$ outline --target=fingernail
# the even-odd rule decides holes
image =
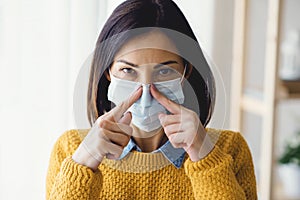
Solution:
[[[142,86],[141,86],[134,92],[138,93],[142,88]]]
[[[157,89],[154,84],[151,84],[152,89],[156,91],[157,91]]]
[[[130,114],[131,114],[129,110],[128,110],[125,112],[124,113],[122,117],[122,119],[125,115]]]
[[[161,113],[158,115],[159,120],[161,121],[164,115],[165,114]]]
[[[140,92],[141,88],[142,87],[137,88],[132,94],[134,97],[136,95]]]

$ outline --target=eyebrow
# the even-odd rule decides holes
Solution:
[[[174,64],[178,64],[178,62],[173,60],[171,60],[169,61],[163,62],[158,64],[154,66],[154,68],[158,68],[164,65],[172,64],[176,63]],[[117,60],[117,62],[119,62],[124,63],[133,67],[138,67],[138,65],[136,64],[134,64],[125,60],[124,60],[120,59],[122,60]]]

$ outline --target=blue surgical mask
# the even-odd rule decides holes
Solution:
[[[152,96],[150,92],[150,84],[144,84],[137,82],[121,79],[114,76],[110,72],[111,82],[108,89],[108,99],[117,105],[125,100],[135,91],[141,86],[143,87],[142,95],[128,110],[132,115],[132,122],[135,126],[144,131],[149,132],[157,129],[161,127],[161,125],[158,116],[159,113],[167,113],[167,110],[154,98]],[[153,83],[157,89],[159,91],[165,96],[169,99],[179,104],[183,104],[184,100],[184,96],[181,83],[183,79],[186,67],[182,76],[183,77],[167,81],[157,82]]]

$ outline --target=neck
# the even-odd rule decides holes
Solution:
[[[141,148],[142,152],[151,152],[157,149],[165,143],[168,139],[164,132],[163,128],[158,129],[150,132],[146,132],[141,130],[133,125],[133,130],[132,137],[137,145]]]

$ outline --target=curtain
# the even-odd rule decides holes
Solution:
[[[56,0],[8,0],[0,2],[0,114],[1,133],[0,146],[0,199],[45,199],[45,179],[51,150],[55,141],[66,129],[78,128],[73,119],[73,92],[78,73],[84,61],[92,53],[100,29],[106,17],[106,2],[94,0],[85,1],[75,0],[66,0],[62,1]]]

